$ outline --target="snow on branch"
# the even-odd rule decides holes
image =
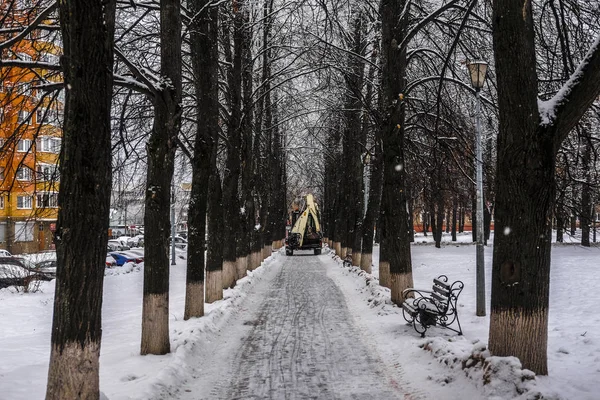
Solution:
[[[565,136],[581,117],[597,97],[600,91],[600,36],[598,36],[586,55],[575,71],[569,79],[551,99],[544,101],[538,98],[538,106],[541,126],[550,126],[555,124],[559,124],[559,136]]]

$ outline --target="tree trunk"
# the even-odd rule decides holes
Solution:
[[[443,230],[444,212],[443,203],[440,198],[438,205],[436,216],[437,214],[437,228],[435,236],[434,234],[435,240],[435,244],[436,248],[441,248],[441,242],[443,234]]]
[[[455,201],[453,204],[452,213],[452,218],[451,222],[452,224],[451,231],[452,241],[455,242],[457,241],[457,209]]]
[[[204,284],[206,219],[209,188],[206,184],[210,179],[211,167],[211,157],[214,145],[214,138],[219,134],[218,117],[218,62],[217,29],[218,7],[206,7],[211,0],[205,0],[201,2],[194,0],[188,0],[188,6],[192,14],[197,16],[190,25],[190,47],[195,86],[197,117],[196,134],[193,159],[191,160],[192,168],[192,182],[188,214],[188,251],[186,281],[186,297],[184,315],[185,320],[194,317],[200,317],[204,315]]]
[[[589,134],[584,128],[583,130],[585,134],[583,140],[585,141],[582,161],[583,171],[585,175],[581,191],[581,200],[580,223],[582,233],[581,246],[590,247],[590,230],[592,214],[591,185],[592,183],[590,169],[591,156],[593,148],[591,140],[587,135]]]
[[[376,139],[375,148],[375,154],[371,161],[370,184],[368,204],[363,224],[363,231],[361,257],[361,269],[369,273],[371,273],[373,243],[374,235],[375,219],[378,214],[380,209],[383,159],[381,152],[381,147],[380,140]]]
[[[570,235],[573,236],[576,234],[577,224],[577,217],[574,213],[570,218]]]
[[[58,196],[59,206],[56,241],[57,249],[57,273],[51,341],[51,350],[46,395],[47,400],[74,399],[99,399],[99,358],[102,332],[101,321],[104,266],[108,234],[111,186],[112,182],[111,155],[111,114],[114,23],[116,1],[75,1],[59,2],[59,8],[64,54],[61,61],[63,68],[66,94],[62,148],[60,159],[61,188]]]
[[[208,241],[206,267],[206,292],[205,294],[207,303],[212,303],[223,298],[222,267],[223,263],[223,224],[222,193],[220,177],[216,165],[217,141],[215,141],[211,163],[211,174],[209,180],[209,190],[211,194],[208,201]]]
[[[242,64],[243,108],[242,130],[241,167],[241,198],[244,210],[241,221],[241,232],[240,237],[244,238],[238,244],[238,255],[246,258],[246,271],[238,271],[241,277],[245,276],[247,270],[253,269],[253,235],[255,223],[255,207],[253,193],[255,190],[256,183],[254,172],[256,160],[253,153],[253,101],[252,97],[253,85],[252,75],[253,71],[252,56],[252,29],[249,24],[249,9],[245,5],[243,11],[244,25],[242,47]]]
[[[487,247],[487,241],[489,240],[491,233],[491,213],[488,207],[484,206],[484,243]]]
[[[405,181],[406,169],[404,155],[404,136],[405,104],[403,94],[406,84],[407,55],[405,46],[399,46],[405,37],[410,14],[405,10],[406,0],[382,0],[380,8],[382,19],[382,103],[385,110],[383,128],[384,174],[382,197],[382,212],[385,228],[385,252],[389,261],[391,282],[391,301],[397,304],[402,304],[402,290],[413,286],[411,255],[408,220],[406,209],[406,200]]]
[[[233,9],[233,51],[232,53],[229,35],[229,27],[227,23],[223,22],[226,60],[231,66],[227,70],[228,95],[230,114],[227,125],[227,154],[223,185],[223,235],[223,287],[228,288],[234,286],[237,279],[237,243],[239,239],[240,213],[239,195],[238,191],[241,167],[241,128],[242,72],[242,43],[243,39],[242,24],[242,14],[239,9]]]
[[[161,74],[169,84],[164,86],[161,90],[155,93],[154,102],[155,117],[152,132],[147,145],[148,158],[144,224],[145,224],[145,254],[141,354],[165,354],[170,352],[169,333],[169,248],[171,188],[177,139],[181,123],[181,33],[180,4],[179,0],[161,0],[160,7]]]
[[[498,149],[496,175],[496,231],[510,233],[494,235],[491,310],[489,336],[489,350],[496,356],[517,356],[525,367],[539,374],[547,374],[547,333],[551,238],[551,213],[554,196],[554,175],[553,132],[540,126],[538,115],[538,96],[533,23],[530,2],[523,3],[510,0],[495,0],[492,20],[493,22],[495,59],[498,79],[499,121]]]

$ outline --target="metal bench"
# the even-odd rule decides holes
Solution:
[[[427,330],[430,326],[441,326],[462,335],[462,330],[458,316],[457,304],[457,300],[464,286],[460,280],[449,285],[447,276],[443,275],[433,279],[432,291],[411,288],[404,290],[402,294],[404,300],[402,304],[403,316],[408,323],[413,325],[414,329],[424,337]]]

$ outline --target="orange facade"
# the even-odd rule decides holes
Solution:
[[[48,63],[57,63],[60,48],[55,44],[56,31],[50,35],[44,30],[33,30],[2,52],[3,65],[0,70],[0,248],[4,248],[15,254],[39,251],[52,248],[52,232],[56,224],[58,209],[57,199],[59,184],[58,163],[61,141],[61,124],[62,104],[60,92],[45,90],[40,87],[55,85],[61,78],[56,73],[34,65],[35,62]],[[0,10],[6,13],[8,19],[3,22],[10,26],[24,29],[38,14],[32,9],[22,9],[16,8],[26,2],[13,2],[0,0]],[[14,32],[0,35],[0,43],[19,35],[19,28]]]

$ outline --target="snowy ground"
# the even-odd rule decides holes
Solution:
[[[113,269],[105,279],[101,365],[101,390],[108,399],[222,398],[209,396],[228,392],[211,386],[196,386],[194,382],[213,382],[232,366],[224,360],[241,349],[243,341],[259,325],[243,324],[252,313],[262,309],[280,271],[303,260],[319,261],[319,268],[335,283],[343,295],[354,324],[354,335],[364,338],[369,356],[381,362],[372,364],[385,371],[386,377],[413,398],[434,399],[513,399],[521,390],[523,400],[541,393],[546,398],[585,400],[597,399],[596,385],[600,375],[600,315],[594,311],[600,296],[595,284],[599,275],[600,247],[585,248],[575,245],[558,245],[553,248],[550,309],[549,376],[522,383],[523,373],[514,359],[488,358],[489,366],[497,371],[490,383],[484,386],[481,368],[462,369],[461,362],[479,350],[484,358],[489,319],[475,317],[475,246],[446,243],[439,250],[428,244],[412,246],[415,287],[431,286],[431,278],[443,273],[466,284],[459,301],[464,337],[455,337],[443,329],[432,328],[423,340],[404,322],[398,308],[389,303],[389,292],[377,284],[378,270],[374,268],[372,276],[343,266],[330,255],[288,258],[277,252],[235,287],[226,291],[224,300],[207,305],[205,318],[182,321],[185,290],[185,260],[178,258],[178,264],[172,268],[170,297],[172,353],[166,356],[139,356],[143,275],[140,268]],[[0,289],[0,400],[43,399],[47,372],[54,282],[43,283],[42,293],[24,294]],[[490,277],[491,246],[486,251],[488,298]],[[464,234],[458,238],[463,242],[470,242],[470,235]],[[432,239],[418,236],[417,242]],[[334,339],[344,332],[332,332]],[[423,350],[424,344],[436,354]]]

